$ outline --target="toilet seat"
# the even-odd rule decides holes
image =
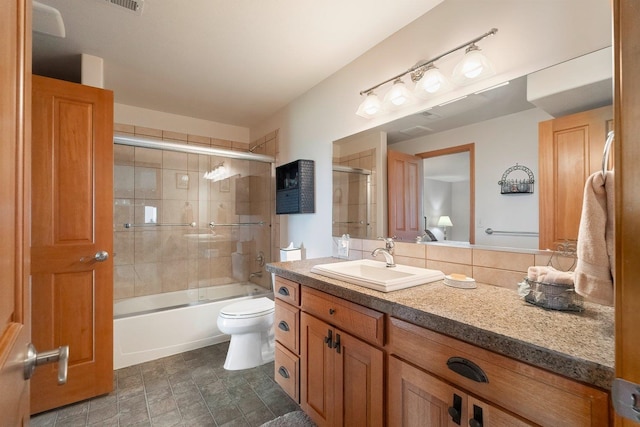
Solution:
[[[259,317],[275,312],[275,304],[273,300],[265,297],[260,298],[245,300],[231,304],[222,308],[220,312],[220,317],[237,319]]]

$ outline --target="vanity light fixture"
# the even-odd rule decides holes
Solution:
[[[389,110],[396,109],[405,105],[407,105],[413,101],[413,95],[406,86],[402,78],[397,78],[394,82],[393,86],[387,93],[384,98],[384,107]]]
[[[365,118],[370,118],[385,110],[394,110],[411,103],[415,100],[414,96],[425,98],[442,93],[451,86],[446,78],[435,65],[436,61],[461,49],[465,49],[465,54],[461,62],[455,67],[452,79],[455,84],[463,85],[490,76],[495,72],[492,65],[482,53],[476,43],[498,32],[497,28],[492,28],[491,30],[469,41],[431,59],[419,62],[411,68],[368,89],[361,91],[359,95],[366,95],[355,114]],[[393,81],[393,85],[385,97],[382,105],[374,91],[384,85]],[[416,85],[413,93],[408,89],[402,79],[405,75],[410,75],[411,79]]]
[[[370,91],[364,101],[360,105],[356,114],[366,118],[370,118],[377,114],[382,108],[382,104],[380,100],[376,94],[372,91]]]
[[[483,55],[478,47],[474,42],[465,50],[465,54],[463,58],[454,69],[452,78],[455,83],[463,85],[480,78],[486,77],[495,74],[494,68],[487,58]]]
[[[416,81],[414,92],[415,95],[421,98],[426,98],[439,92],[442,93],[450,87],[450,83],[443,73],[432,63],[429,63],[426,67],[416,70],[412,75],[412,80]]]

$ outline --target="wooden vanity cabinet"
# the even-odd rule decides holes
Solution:
[[[590,387],[549,372],[397,319],[391,318],[387,327],[389,360],[388,381],[388,425],[415,425],[410,422],[418,417],[432,416],[439,421],[426,425],[515,426],[537,425],[548,426],[609,426],[608,395],[605,391]],[[461,423],[453,422],[453,417],[448,409],[452,407],[461,413]],[[460,402],[454,405],[454,395],[460,396]],[[483,421],[479,424],[478,416],[480,412]]]
[[[384,352],[374,346],[382,344],[384,319],[383,314],[306,287],[302,293],[301,336],[301,408],[320,426],[384,426]]]
[[[295,282],[276,276],[274,290],[275,302],[274,333],[276,341],[275,348],[274,379],[290,397],[300,404],[299,387],[300,361],[299,350],[300,292],[300,285]]]

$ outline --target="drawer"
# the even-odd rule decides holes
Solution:
[[[282,300],[292,305],[296,306],[300,306],[300,285],[297,283],[279,276],[275,276],[274,297]]]
[[[557,425],[560,419],[563,426],[590,426],[608,425],[608,394],[604,391],[591,387],[527,364],[406,322],[395,318],[390,318],[387,330],[389,352],[487,401],[500,406],[533,422],[543,425]],[[469,362],[477,366],[486,376],[487,382],[480,382],[469,378],[453,370],[456,365],[462,371],[477,371]]]
[[[384,344],[384,314],[379,312],[322,292],[309,288],[304,288],[302,295],[302,310],[309,313],[326,322],[371,343],[381,346]]]
[[[274,376],[275,380],[281,387],[296,403],[300,403],[299,396],[299,357],[292,353],[279,343],[276,343],[275,352],[275,361],[274,365],[275,369]]]
[[[285,303],[278,299],[275,299],[275,320],[274,324],[275,334],[275,339],[290,350],[296,354],[299,354],[299,328],[300,310]]]

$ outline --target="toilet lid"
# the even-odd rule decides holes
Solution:
[[[265,297],[246,300],[231,304],[222,308],[220,313],[227,316],[241,317],[244,316],[252,316],[264,314],[274,311],[275,304],[273,300]]]

